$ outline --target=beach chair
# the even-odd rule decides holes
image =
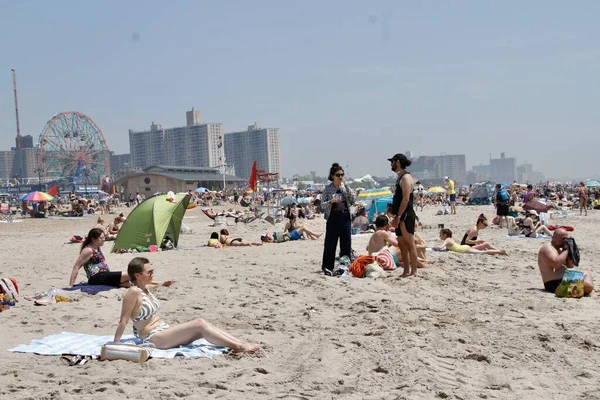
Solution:
[[[218,215],[213,219],[214,221],[213,227],[219,227],[228,226],[228,224],[225,216],[221,215]]]
[[[4,203],[0,204],[0,220],[1,220],[9,222],[13,222],[13,215],[10,209],[10,207],[8,203]]]

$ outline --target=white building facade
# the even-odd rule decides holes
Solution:
[[[278,128],[259,128],[257,124],[249,126],[246,131],[226,133],[224,139],[224,145],[227,164],[233,164],[237,176],[246,179],[250,177],[253,163],[257,160],[257,169],[272,173],[276,173],[281,174],[281,157],[280,136]]]
[[[187,113],[186,118],[189,125],[181,127],[163,129],[161,125],[152,123],[150,130],[137,132],[130,130],[129,136],[131,159],[131,166],[135,168],[143,168],[154,165],[163,165],[216,168],[222,166],[224,157],[223,140],[223,125],[218,123],[201,124],[199,111],[193,110]]]

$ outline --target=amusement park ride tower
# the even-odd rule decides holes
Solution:
[[[36,169],[41,183],[43,177],[46,181],[57,180],[73,184],[99,184],[103,177],[110,175],[110,154],[103,135],[99,127],[87,116],[79,112],[64,112],[54,116],[51,120],[47,122],[39,138],[39,165]],[[16,139],[16,149],[19,153],[23,148],[20,130],[19,112],[17,96],[16,71],[12,69],[17,134]],[[13,171],[13,175],[23,178],[23,170]]]

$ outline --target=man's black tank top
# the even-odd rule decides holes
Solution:
[[[399,193],[399,201],[401,202],[403,199],[403,195],[401,185],[401,180],[404,176],[405,175],[410,173],[408,171],[404,171],[404,172],[400,174],[397,180],[396,185],[396,192]],[[409,203],[404,213],[405,214],[410,211],[414,211],[414,191],[411,191],[409,197]],[[399,216],[401,220],[404,220],[403,216]]]

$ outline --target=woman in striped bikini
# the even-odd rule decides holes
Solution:
[[[118,343],[121,338],[129,320],[132,319],[134,335],[145,342],[151,343],[158,349],[168,349],[188,344],[198,339],[203,338],[213,344],[230,348],[237,353],[251,353],[258,350],[258,346],[241,341],[202,319],[198,319],[178,325],[170,326],[158,316],[160,305],[158,299],[148,290],[153,281],[153,270],[148,259],[141,257],[136,257],[128,264],[128,274],[134,286],[130,288],[123,298],[121,316],[114,337],[114,342]]]

